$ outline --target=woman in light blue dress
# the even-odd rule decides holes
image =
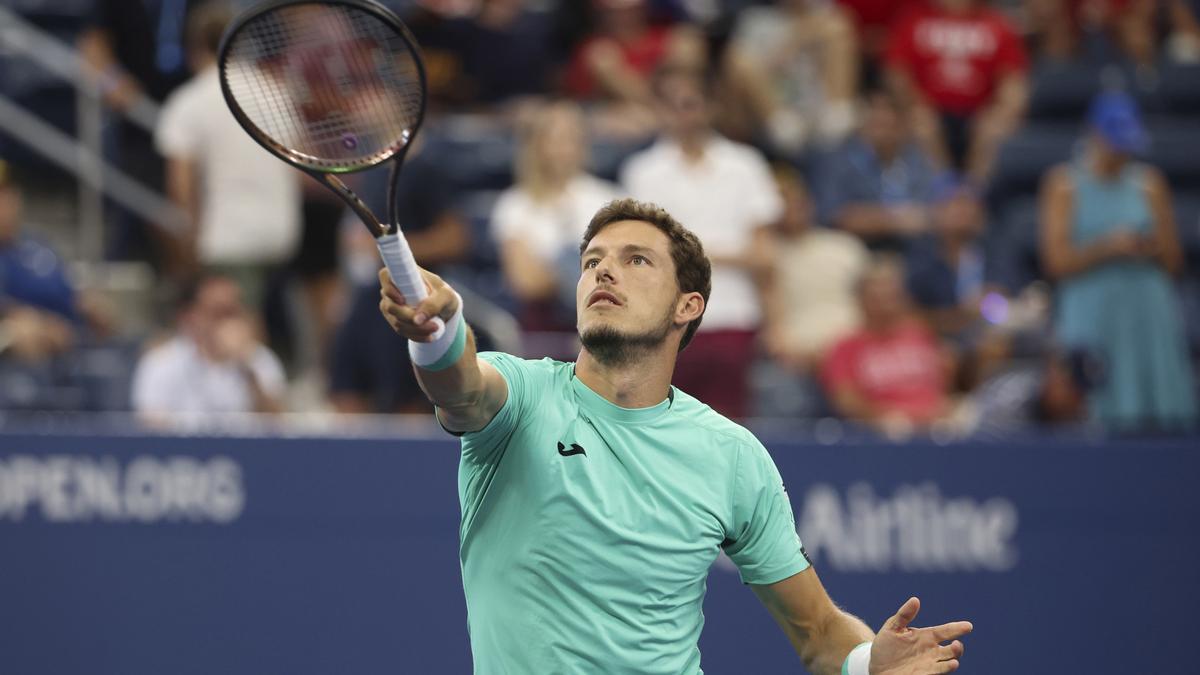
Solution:
[[[1056,336],[1064,345],[1089,349],[1105,363],[1105,382],[1092,393],[1089,402],[1091,416],[1114,431],[1175,431],[1195,428],[1197,414],[1195,383],[1172,277],[1180,273],[1183,263],[1167,184],[1159,170],[1131,158],[1145,147],[1147,138],[1132,99],[1120,93],[1101,94],[1092,106],[1086,150],[1077,161],[1054,169],[1045,179],[1041,194],[1041,256],[1046,273],[1057,282],[1056,311]]]

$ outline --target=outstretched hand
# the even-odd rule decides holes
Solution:
[[[956,639],[970,632],[974,626],[968,621],[959,621],[926,628],[914,628],[909,625],[916,617],[920,609],[920,600],[913,596],[903,604],[896,614],[887,620],[872,643],[869,671],[871,675],[932,675],[952,672],[958,668],[960,658],[964,650],[963,644]]]

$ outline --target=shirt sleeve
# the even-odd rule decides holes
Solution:
[[[501,458],[511,436],[522,419],[527,418],[534,387],[528,361],[501,352],[481,352],[478,357],[494,367],[504,379],[508,389],[506,401],[490,422],[481,430],[462,435],[462,451],[465,460],[474,460],[480,462],[495,462]]]
[[[765,448],[756,441],[742,447],[739,454],[733,488],[733,522],[722,548],[737,566],[743,583],[761,585],[776,583],[808,568],[809,564],[795,526],[793,511],[780,474]]]
[[[168,99],[162,111],[154,136],[155,149],[167,158],[193,158],[198,155],[202,142],[198,136],[189,103],[186,99],[188,89],[184,89]]]
[[[743,204],[751,216],[750,221],[755,226],[773,225],[782,216],[784,208],[783,201],[766,161],[756,154],[749,157],[746,175],[748,181],[748,189]]]
[[[171,400],[172,378],[162,358],[162,345],[145,353],[136,365],[132,378],[131,399],[133,409],[137,412],[144,413],[165,411],[169,406],[163,402]]]
[[[523,214],[519,204],[519,196],[514,187],[501,194],[494,205],[490,219],[489,228],[492,239],[499,243],[523,238],[521,224]]]
[[[259,346],[252,358],[251,365],[259,385],[264,393],[274,398],[281,398],[286,394],[287,382],[285,371],[278,357],[267,346]]]

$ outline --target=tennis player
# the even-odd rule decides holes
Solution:
[[[676,358],[700,325],[710,290],[710,264],[698,239],[658,206],[619,199],[596,212],[582,240],[576,316],[582,347],[576,363],[522,359],[502,353],[476,353],[474,340],[462,318],[461,298],[438,276],[423,272],[431,294],[416,307],[409,306],[382,270],[381,311],[397,333],[407,338],[419,382],[436,408],[441,425],[462,438],[459,485],[462,516],[460,554],[476,674],[620,673],[690,675],[701,672],[699,644],[707,572],[720,551],[724,551],[785,632],[807,668],[816,675],[926,675],[956,670],[970,622],[955,622],[929,628],[912,628],[920,602],[910,597],[877,633],[832,603],[804,552],[780,475],[767,452],[751,433],[670,384]],[[445,330],[434,340],[435,316],[445,321]]]

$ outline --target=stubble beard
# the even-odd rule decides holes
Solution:
[[[653,352],[664,343],[671,328],[670,316],[666,316],[659,324],[639,333],[624,332],[609,324],[604,324],[590,328],[580,333],[581,342],[591,356],[604,366],[611,367],[621,367],[634,363],[642,357]]]

